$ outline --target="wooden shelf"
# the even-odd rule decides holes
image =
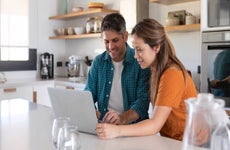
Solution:
[[[48,38],[50,39],[75,39],[90,38],[100,38],[101,37],[101,33],[93,33],[91,34],[86,34],[74,35],[70,35],[56,36],[52,36]]]
[[[168,32],[172,32],[176,31],[174,32],[179,31],[189,31],[200,30],[200,24],[193,24],[189,25],[183,25],[173,26],[169,26],[165,27],[165,30]]]
[[[48,18],[51,19],[67,19],[76,17],[85,16],[89,15],[103,13],[101,14],[106,14],[119,12],[120,11],[110,9],[100,8],[96,8],[92,9],[88,9],[84,11],[80,12],[75,12],[63,15],[52,16]]]
[[[150,0],[151,3],[157,3],[167,5],[169,5],[181,3],[189,2],[200,1],[198,0]]]

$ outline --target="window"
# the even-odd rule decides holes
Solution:
[[[0,61],[27,61],[29,58],[29,51],[28,53],[29,42],[29,0],[0,0],[0,53]]]

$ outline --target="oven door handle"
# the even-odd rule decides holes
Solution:
[[[211,50],[216,49],[214,50],[219,49],[230,49],[230,45],[209,45],[208,48],[208,50]]]

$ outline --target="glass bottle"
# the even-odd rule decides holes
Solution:
[[[94,32],[97,33],[101,32],[101,28],[102,18],[101,16],[97,16],[96,18],[95,16],[94,27]]]
[[[187,112],[186,125],[183,138],[182,145],[182,150],[195,150],[197,147],[210,149],[211,145],[211,138],[212,134],[216,127],[219,122],[226,121],[227,123],[228,118],[223,108],[224,106],[224,100],[219,99],[215,99],[213,94],[201,93],[199,93],[197,98],[191,98],[185,101],[186,105]]]
[[[61,10],[60,11],[62,15],[67,14],[68,3],[67,0],[61,0],[61,4],[60,8]]]
[[[93,17],[89,17],[88,19],[87,17],[86,28],[86,33],[93,33],[94,27],[94,22],[95,18]]]
[[[72,125],[67,125],[69,126],[65,126],[60,129],[58,134],[57,149],[58,150],[79,150],[81,149],[80,136],[78,130],[78,128],[76,126]]]
[[[225,122],[223,121],[219,123],[216,128],[213,132],[212,136],[211,137],[211,150],[230,150],[230,124],[229,122]]]

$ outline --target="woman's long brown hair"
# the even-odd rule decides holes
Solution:
[[[161,76],[166,69],[173,65],[180,69],[183,73],[185,83],[186,85],[186,77],[187,73],[185,68],[178,58],[177,57],[175,53],[175,50],[171,42],[168,38],[165,31],[163,26],[153,19],[144,19],[144,20],[138,23],[133,29],[131,33],[132,35],[134,34],[143,39],[145,43],[149,45],[152,48],[156,46],[160,45],[160,49],[158,53],[157,54],[156,59],[152,65],[151,68],[155,71],[152,71],[151,80],[151,99],[153,105],[157,97],[157,93],[160,79]]]

